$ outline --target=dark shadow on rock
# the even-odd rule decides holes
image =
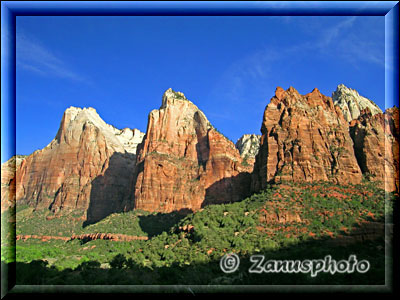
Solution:
[[[95,178],[92,183],[89,206],[87,212],[87,219],[83,224],[83,228],[99,221],[111,214],[125,211],[130,209],[130,195],[132,180],[134,173],[136,156],[134,154],[126,153],[119,153],[115,152],[110,158],[108,167],[104,174]]]
[[[207,160],[208,162],[210,149],[209,143],[207,125],[208,127],[208,121],[206,120],[204,115],[199,113],[200,112],[196,112],[193,117],[195,121],[196,125],[195,132],[196,130],[197,139],[198,141],[196,145],[196,149],[197,155],[198,165],[203,167],[204,170],[206,166],[206,164]]]
[[[235,202],[240,201],[249,196],[250,196],[251,180],[251,173],[247,172],[242,172],[235,176],[229,177],[224,178],[216,182],[206,189],[205,199],[200,207],[203,207],[212,204],[218,204]]]
[[[366,130],[364,129],[360,129],[355,126],[351,126],[349,129],[350,136],[353,142],[353,147],[355,156],[358,164],[363,174],[368,173],[368,171],[366,163],[366,155],[363,150],[364,141],[366,134]],[[355,131],[358,130],[358,132]]]
[[[188,214],[194,212],[189,209],[181,209],[181,210],[168,213],[160,213],[139,216],[139,224],[142,230],[147,233],[149,238],[151,238],[164,232],[169,232],[171,228],[175,225]]]
[[[198,139],[198,143],[196,144],[196,148],[198,164],[200,166],[202,166],[203,170],[205,170],[207,161],[208,161],[209,157],[209,151],[208,136],[204,136],[200,137],[199,135]]]

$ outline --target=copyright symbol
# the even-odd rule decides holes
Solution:
[[[230,253],[223,256],[220,261],[220,266],[221,270],[225,273],[232,273],[236,271],[239,266],[240,262],[240,261],[239,257],[235,254],[234,253]]]

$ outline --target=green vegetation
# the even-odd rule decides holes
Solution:
[[[275,185],[240,202],[208,206],[195,213],[184,215],[178,213],[164,214],[153,214],[137,211],[111,215],[98,223],[83,228],[75,221],[74,233],[103,232],[120,233],[149,237],[148,241],[140,240],[125,242],[97,240],[84,243],[78,240],[67,241],[55,240],[43,241],[32,239],[24,241],[18,240],[16,244],[17,284],[384,284],[385,245],[383,237],[345,246],[333,243],[349,233],[372,222],[382,222],[385,218],[385,209],[390,215],[393,199],[390,195],[370,184],[341,186],[322,182],[297,184],[284,182],[279,185]],[[271,259],[320,259],[329,254],[336,260],[347,259],[350,254],[356,254],[358,259],[367,259],[372,266],[367,274],[322,274],[313,278],[308,274],[248,274],[252,254],[262,254]],[[17,208],[17,234],[38,234],[61,233],[64,237],[71,233],[71,228],[62,226],[70,216],[46,220],[45,212],[32,212],[29,207]],[[237,252],[242,262],[237,273],[224,274],[219,267],[219,260],[225,253]],[[2,261],[9,262],[11,257],[3,254],[13,250],[2,242]]]
[[[83,211],[64,212],[63,214],[58,217],[54,217],[53,213],[46,209],[36,210],[36,211],[32,208],[24,205],[23,207],[17,206],[16,225],[16,234],[32,235],[33,234],[40,235],[69,236],[81,232],[82,228],[82,223],[80,221],[84,213]]]
[[[244,166],[249,166],[250,165],[247,160],[248,160],[249,156],[248,155],[244,155],[246,156],[244,157],[241,164]]]
[[[344,147],[339,147],[332,145],[329,147],[329,151],[333,154],[337,154],[338,157],[346,151]]]
[[[10,209],[1,213],[1,261],[15,261],[15,209]]]
[[[174,95],[175,98],[178,99],[187,100],[183,94],[182,93],[173,91]]]
[[[171,228],[183,216],[177,212],[169,213],[171,214],[154,213],[138,210],[120,213],[115,213],[110,215],[104,219],[94,224],[82,228],[82,220],[83,212],[65,213],[56,217],[54,217],[50,211],[44,209],[35,211],[27,206],[17,208],[17,217],[16,234],[30,235],[67,236],[94,233],[109,233],[151,237],[160,233],[167,229]]]

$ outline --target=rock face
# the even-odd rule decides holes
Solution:
[[[349,133],[349,126],[339,107],[334,106],[332,99],[323,95],[316,89],[305,95],[300,95],[292,86],[286,91],[279,87],[275,90],[275,95],[265,109],[261,130],[262,134],[259,152],[257,156],[253,174],[252,191],[258,191],[265,188],[269,182],[278,182],[282,180],[288,180],[297,182],[306,181],[329,181],[337,183],[359,183],[363,177],[354,154],[353,143]]]
[[[388,191],[399,191],[399,109],[395,107],[386,110],[384,114],[380,113],[373,115],[368,108],[362,110],[360,115],[357,120],[353,120],[350,124],[350,132],[354,142],[355,154],[361,169],[368,179],[372,181],[376,181],[380,187]]]
[[[159,110],[154,110],[149,114],[147,130],[143,143],[138,147],[137,166],[135,178],[135,208],[150,211],[169,212],[182,209],[194,211],[208,204],[230,202],[239,200],[248,195],[251,179],[250,175],[251,167],[244,164],[240,155],[234,144],[216,130],[207,119],[203,112],[180,92],[175,92],[170,89],[165,92],[162,98],[162,104]]]
[[[91,223],[99,220],[111,213],[125,210],[129,208],[128,196],[131,179],[135,166],[135,150],[144,135],[137,130],[125,129],[119,130],[104,122],[93,108],[81,108],[70,107],[64,113],[58,133],[48,146],[33,153],[24,160],[17,171],[17,202],[26,203],[37,208],[48,208],[56,213],[65,209],[82,210],[86,212],[87,222]]]
[[[261,135],[249,134],[245,134],[239,139],[238,140],[235,145],[244,161],[250,165],[254,165],[255,159],[255,157],[258,153],[260,145]]]
[[[148,240],[148,236],[133,236],[122,234],[102,233],[95,233],[91,234],[87,234],[75,235],[71,236],[70,240],[78,239],[83,241],[86,242],[99,239],[105,240],[118,241],[127,241],[144,240]]]
[[[343,113],[345,119],[349,122],[360,117],[361,111],[367,108],[369,109],[372,115],[379,114],[377,113],[382,113],[382,110],[372,101],[364,97],[360,96],[357,91],[349,88],[342,84],[340,84],[332,95],[332,99],[334,102],[334,104],[340,107]]]
[[[373,102],[361,96],[355,91],[339,85],[332,98],[323,95],[316,89],[305,95],[300,95],[292,86],[286,91],[278,87],[270,102],[265,108],[261,130],[262,135],[244,135],[234,144],[214,128],[201,110],[181,93],[169,89],[163,94],[161,108],[149,114],[146,134],[127,128],[120,130],[104,122],[93,108],[70,108],[65,111],[57,135],[44,149],[36,151],[27,157],[14,157],[2,165],[1,188],[2,212],[16,203],[27,204],[36,208],[47,208],[57,214],[67,210],[80,210],[87,225],[96,222],[110,214],[135,208],[154,212],[195,211],[206,205],[238,201],[266,187],[268,183],[287,180],[297,182],[328,181],[341,184],[360,183],[363,173],[373,181],[382,182],[382,187],[389,191],[399,191],[399,110],[395,108],[389,109],[383,114]],[[296,216],[265,216],[266,220],[272,219],[291,220]]]
[[[7,161],[1,165],[1,212],[7,210],[11,207],[15,205],[16,180],[15,173],[16,175],[16,170],[20,165],[26,156],[20,155],[16,155],[11,158]]]
[[[139,131],[141,130],[135,129],[125,128],[121,130],[115,129],[117,128],[112,127],[115,135],[120,142],[121,142],[124,147],[125,151],[129,153],[136,154],[137,148],[137,147],[142,141],[145,134],[145,133]]]
[[[103,233],[91,233],[89,234],[73,235],[70,237],[56,236],[52,236],[44,235],[46,236],[36,235],[17,235],[15,240],[21,240],[25,241],[29,239],[39,239],[43,241],[56,240],[68,241],[77,239],[86,242],[99,239],[105,240],[118,241],[127,241],[144,240],[148,240],[148,236],[132,236],[123,234]],[[92,247],[97,247],[93,245]]]

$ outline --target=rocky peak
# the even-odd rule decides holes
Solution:
[[[130,184],[136,164],[136,147],[142,141],[144,134],[138,130],[127,128],[120,130],[106,123],[93,108],[84,108],[70,107],[64,112],[57,135],[45,148],[34,152],[23,160],[16,173],[16,203],[25,203],[38,208],[47,208],[56,213],[61,213],[65,210],[74,209],[80,211],[86,215],[86,221],[90,223],[99,220],[111,213],[123,211],[133,205],[129,201],[128,196],[131,189]]]
[[[137,147],[142,141],[144,137],[145,133],[141,132],[140,130],[136,129],[125,128],[121,130],[114,128],[114,131],[117,138],[123,145],[126,152],[134,154],[136,154],[137,148]]]
[[[262,134],[259,149],[254,167],[252,187],[254,192],[265,188],[267,183],[285,180],[294,181],[332,181],[336,183],[348,182],[359,183],[362,177],[361,171],[355,158],[352,140],[349,134],[349,127],[340,110],[335,108],[331,98],[324,95],[317,89],[305,95],[301,95],[291,87],[286,91],[281,88],[276,89],[275,95],[265,109],[261,130]]]
[[[144,134],[137,129],[133,129],[127,128],[120,130],[111,125],[106,123],[99,115],[95,109],[91,107],[86,108],[72,107],[72,106],[65,110],[60,126],[60,127],[55,139],[59,142],[71,143],[73,138],[79,140],[83,131],[87,130],[91,127],[95,128],[102,133],[109,142],[109,144],[115,151],[135,154],[137,145],[142,141]]]
[[[349,122],[359,117],[362,110],[368,107],[372,115],[378,114],[383,112],[373,101],[362,96],[355,90],[347,87],[343,84],[340,84],[332,95],[332,99],[335,105],[337,105],[342,111],[345,119]]]
[[[286,96],[286,92],[283,88],[279,87],[277,87],[275,91],[275,98],[279,101],[283,100]]]
[[[324,96],[316,87],[309,93],[303,96],[293,87],[289,87],[286,91],[280,87],[276,87],[275,96],[271,100],[272,105],[279,105],[278,110],[282,105],[286,106],[290,106],[294,108],[304,109],[304,107],[309,106],[312,108],[315,107],[320,107],[323,109],[333,110],[334,105],[331,98]],[[280,106],[279,103],[283,103]]]
[[[168,88],[164,93],[162,97],[162,104],[160,108],[160,109],[165,108],[169,105],[173,105],[174,104],[178,101],[186,101],[190,102],[185,96],[182,92],[178,92],[171,89],[173,88]]]
[[[281,87],[277,87],[275,91],[275,95],[271,100],[272,104],[278,105],[281,101],[284,105],[290,105],[300,99],[301,99],[299,92],[294,88],[293,87],[289,87],[286,91],[282,88]]]
[[[238,151],[232,142],[227,139],[212,126],[202,111],[182,94],[169,89],[163,95],[161,109],[150,111],[146,133],[143,143],[138,147],[137,170],[135,181],[135,208],[144,210],[168,212],[183,209],[197,210],[206,204],[228,202],[237,200],[249,191],[249,173],[245,176],[241,172],[251,172],[251,167],[243,162]]]
[[[260,143],[261,135],[251,134],[245,134],[240,138],[238,139],[235,146],[239,151],[240,155],[244,158],[246,157],[250,158],[254,158],[257,155],[259,148]]]

